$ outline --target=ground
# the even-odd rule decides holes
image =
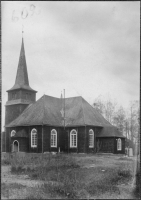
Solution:
[[[93,155],[85,154],[80,154],[62,155],[58,157],[58,155],[44,155],[43,159],[41,154],[36,156],[32,155],[28,160],[29,155],[25,154],[23,160],[20,160],[22,156],[13,163],[10,159],[10,164],[8,158],[3,158],[2,166],[1,187],[1,199],[47,199],[54,198],[58,199],[75,198],[100,199],[135,199],[135,196],[133,194],[134,184],[135,164],[136,160],[135,157],[126,157],[122,155],[104,154],[97,154]],[[30,170],[24,170],[20,167],[14,171],[15,163],[19,163],[19,159],[21,165],[26,167],[30,165]],[[44,161],[47,172],[45,172],[43,166],[38,166]],[[49,159],[48,168],[47,167],[46,160]],[[36,170],[32,171],[35,166],[36,166]],[[118,171],[119,176],[115,175]],[[127,173],[129,169],[131,174]],[[120,175],[124,171],[125,174]],[[38,171],[38,170],[40,170],[40,175]],[[63,163],[63,165],[58,163]],[[26,162],[24,159],[26,158]],[[50,169],[49,164],[51,167]]]

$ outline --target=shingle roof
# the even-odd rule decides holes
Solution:
[[[16,80],[14,86],[10,89],[6,91],[9,91],[22,88],[23,89],[24,89],[36,92],[36,91],[32,89],[29,85],[29,83],[27,69],[25,54],[24,45],[23,39],[22,37],[22,42],[20,54],[19,60],[17,73],[16,78]]]
[[[80,96],[78,97],[68,98],[65,100],[66,108],[66,124],[67,126],[84,125],[101,126],[106,126],[104,125],[110,126],[111,124],[100,114],[84,99]]]
[[[113,126],[104,126],[100,132],[96,134],[98,135],[95,136],[100,137],[120,137],[125,138],[125,135],[124,137],[120,131],[119,131],[117,127]]]
[[[62,107],[62,99],[57,98],[45,95],[38,100],[38,101],[34,103],[29,105],[23,112],[21,115],[8,125],[7,126],[7,127],[20,126],[39,125],[46,124],[44,125],[63,126],[63,123],[64,125],[63,118],[61,113]],[[65,124],[67,127],[72,126],[83,126],[87,125],[98,126],[102,127],[105,126],[113,126],[100,114],[86,101],[81,97],[80,96],[78,97],[66,98],[65,101]]]

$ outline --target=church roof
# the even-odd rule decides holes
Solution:
[[[63,113],[62,103],[62,99],[44,95],[38,101],[34,103],[29,105],[23,112],[21,115],[8,125],[6,126],[9,127],[20,126],[41,125],[62,126],[64,125],[63,117],[62,113]],[[80,96],[78,97],[66,98],[65,101],[65,127],[83,126],[87,125],[103,127],[104,126],[113,126],[99,113],[86,101]]]
[[[125,138],[125,135],[124,137],[120,131],[119,131],[117,127],[113,126],[105,126],[98,134],[97,132],[97,137],[118,137]]]
[[[20,88],[24,89],[36,92],[36,91],[32,89],[29,85],[28,75],[26,61],[25,53],[24,44],[23,38],[22,37],[22,42],[20,54],[18,66],[16,78],[14,86],[10,89],[6,91],[9,91],[17,89],[22,89]]]

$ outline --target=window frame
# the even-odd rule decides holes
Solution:
[[[54,129],[51,130],[51,139],[50,139],[50,145],[51,147],[57,147],[57,131]],[[55,145],[54,145],[54,138],[56,138]],[[52,136],[53,136],[53,144],[52,144]],[[52,132],[55,132],[55,133],[52,133]],[[56,136],[54,137],[54,136]]]
[[[89,132],[89,148],[94,148],[94,133],[93,129],[90,129]],[[93,145],[90,145],[90,136],[92,136],[92,139]],[[90,133],[91,132],[93,133]]]
[[[77,131],[75,129],[71,130],[71,132],[70,132],[70,148],[77,148]],[[76,145],[74,145],[74,136],[76,136]],[[75,132],[74,134],[73,132]],[[72,141],[73,140],[73,142]],[[72,144],[73,143],[73,144]]]
[[[16,133],[16,131],[14,130],[11,131],[11,137],[14,137]],[[14,131],[14,134],[12,134],[13,133]]]
[[[37,146],[37,131],[34,127],[31,131],[31,147],[35,148],[34,147],[36,148]],[[36,144],[33,144],[33,136],[36,136]],[[35,139],[34,137],[34,141],[35,143]],[[34,131],[36,132],[33,132]]]
[[[121,138],[118,138],[117,141],[117,151],[121,151],[122,149],[122,142]]]

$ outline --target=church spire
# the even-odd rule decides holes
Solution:
[[[28,77],[27,68],[25,54],[24,45],[24,41],[22,37],[22,43],[21,48],[19,61],[17,73],[16,78],[15,85],[24,86],[24,85],[29,86],[29,82]]]
[[[14,86],[9,90],[21,89],[19,88],[21,88],[34,91],[36,92],[36,91],[32,89],[29,85],[28,75],[27,68],[25,53],[24,44],[23,33],[23,29],[22,32],[22,41],[20,54],[18,66],[16,78]]]

